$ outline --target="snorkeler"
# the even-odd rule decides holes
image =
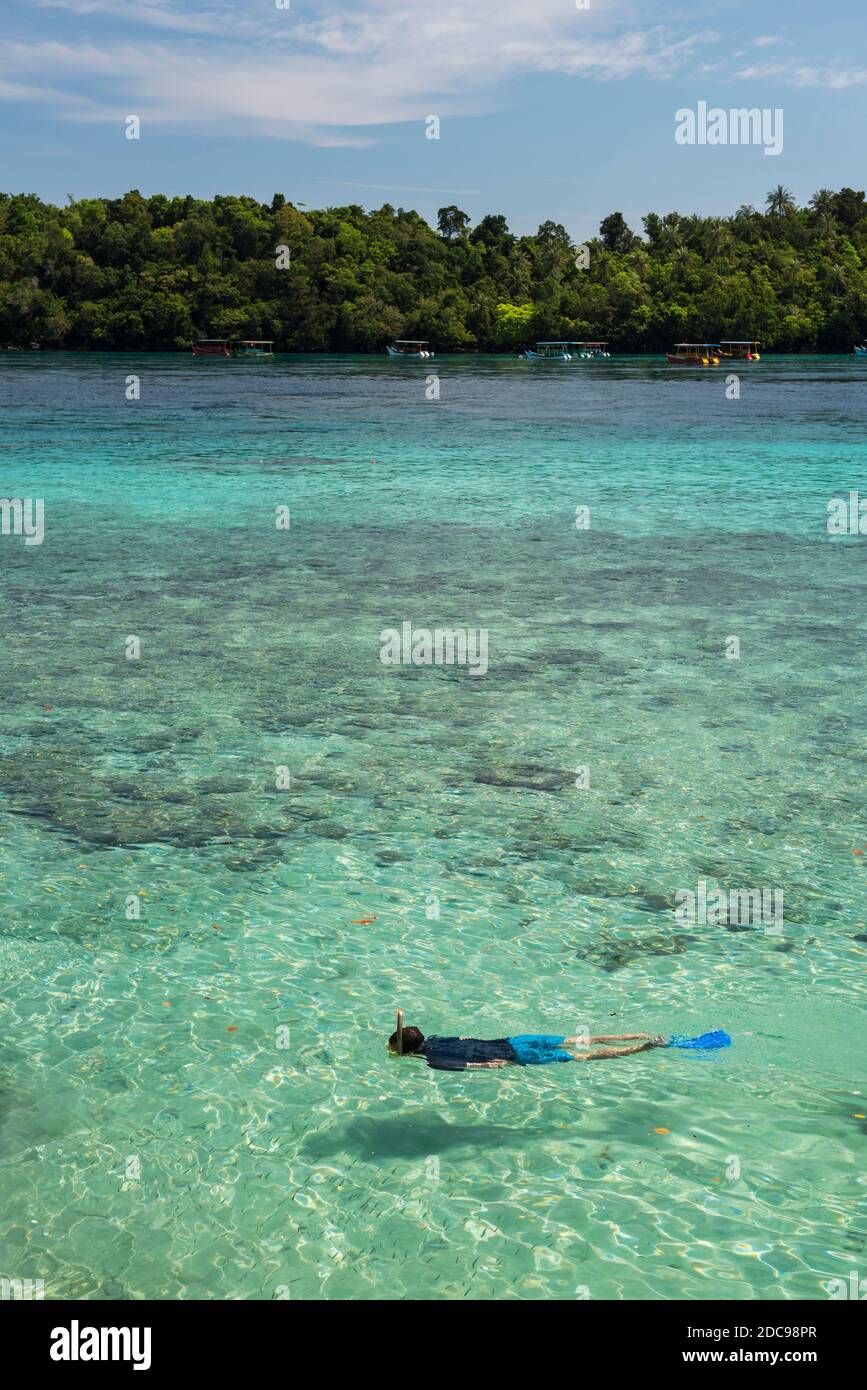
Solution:
[[[458,1037],[425,1037],[417,1027],[403,1025],[403,1012],[398,1010],[397,1029],[388,1040],[389,1051],[397,1055],[423,1057],[431,1068],[451,1071],[501,1067],[511,1065],[534,1065],[558,1062],[599,1060],[625,1056],[654,1048],[668,1046],[668,1039],[644,1033],[588,1037],[543,1035],[521,1035],[493,1040]],[[609,1043],[625,1043],[627,1046],[597,1047]]]

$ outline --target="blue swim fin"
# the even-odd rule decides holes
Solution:
[[[721,1030],[717,1030],[692,1038],[688,1038],[678,1035],[673,1036],[666,1045],[670,1048],[693,1049],[716,1049],[732,1045],[732,1041],[728,1034]]]

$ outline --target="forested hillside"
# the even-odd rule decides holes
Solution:
[[[546,221],[533,236],[514,236],[501,215],[486,215],[475,228],[457,207],[442,208],[436,231],[419,214],[387,205],[369,214],[356,205],[313,211],[298,209],[278,194],[269,205],[248,197],[218,196],[211,201],[129,192],[119,199],[84,199],[54,208],[33,195],[0,195],[0,344],[95,349],[185,349],[196,336],[271,337],[280,350],[378,350],[392,337],[427,337],[439,351],[511,351],[539,337],[608,338],[616,351],[661,351],[678,338],[758,337],[770,351],[847,350],[867,332],[867,209],[864,192],[821,190],[801,209],[781,186],[769,195],[764,212],[744,205],[728,218],[649,213],[638,236],[613,212],[582,254],[561,225]]]

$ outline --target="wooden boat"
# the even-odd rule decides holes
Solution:
[[[719,346],[721,358],[745,361],[759,361],[761,343],[757,340],[722,340]]]
[[[432,357],[434,353],[430,350],[428,340],[395,340],[394,344],[387,346],[387,353],[391,358],[412,359],[424,359]]]
[[[216,357],[227,358],[232,356],[232,339],[199,339],[192,347],[192,354],[196,356]]]
[[[254,358],[273,357],[273,340],[239,340],[234,344],[233,355],[237,357],[248,358]]]
[[[854,348],[854,355],[860,355],[867,356],[867,345],[856,345]]]
[[[678,365],[707,367],[719,365],[720,357],[720,350],[719,345],[708,343],[679,343],[675,345],[675,352],[666,354],[669,364]]]
[[[609,358],[610,354],[607,349],[608,345],[607,340],[589,340],[576,344],[580,349],[580,357],[583,359],[596,359]]]

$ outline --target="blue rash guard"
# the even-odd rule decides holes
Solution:
[[[520,1065],[534,1065],[573,1060],[568,1052],[561,1048],[566,1036],[538,1035],[519,1035],[514,1037],[492,1040],[452,1037],[430,1037],[425,1040],[422,1049],[430,1068],[454,1071],[465,1070],[468,1065],[497,1061]]]

